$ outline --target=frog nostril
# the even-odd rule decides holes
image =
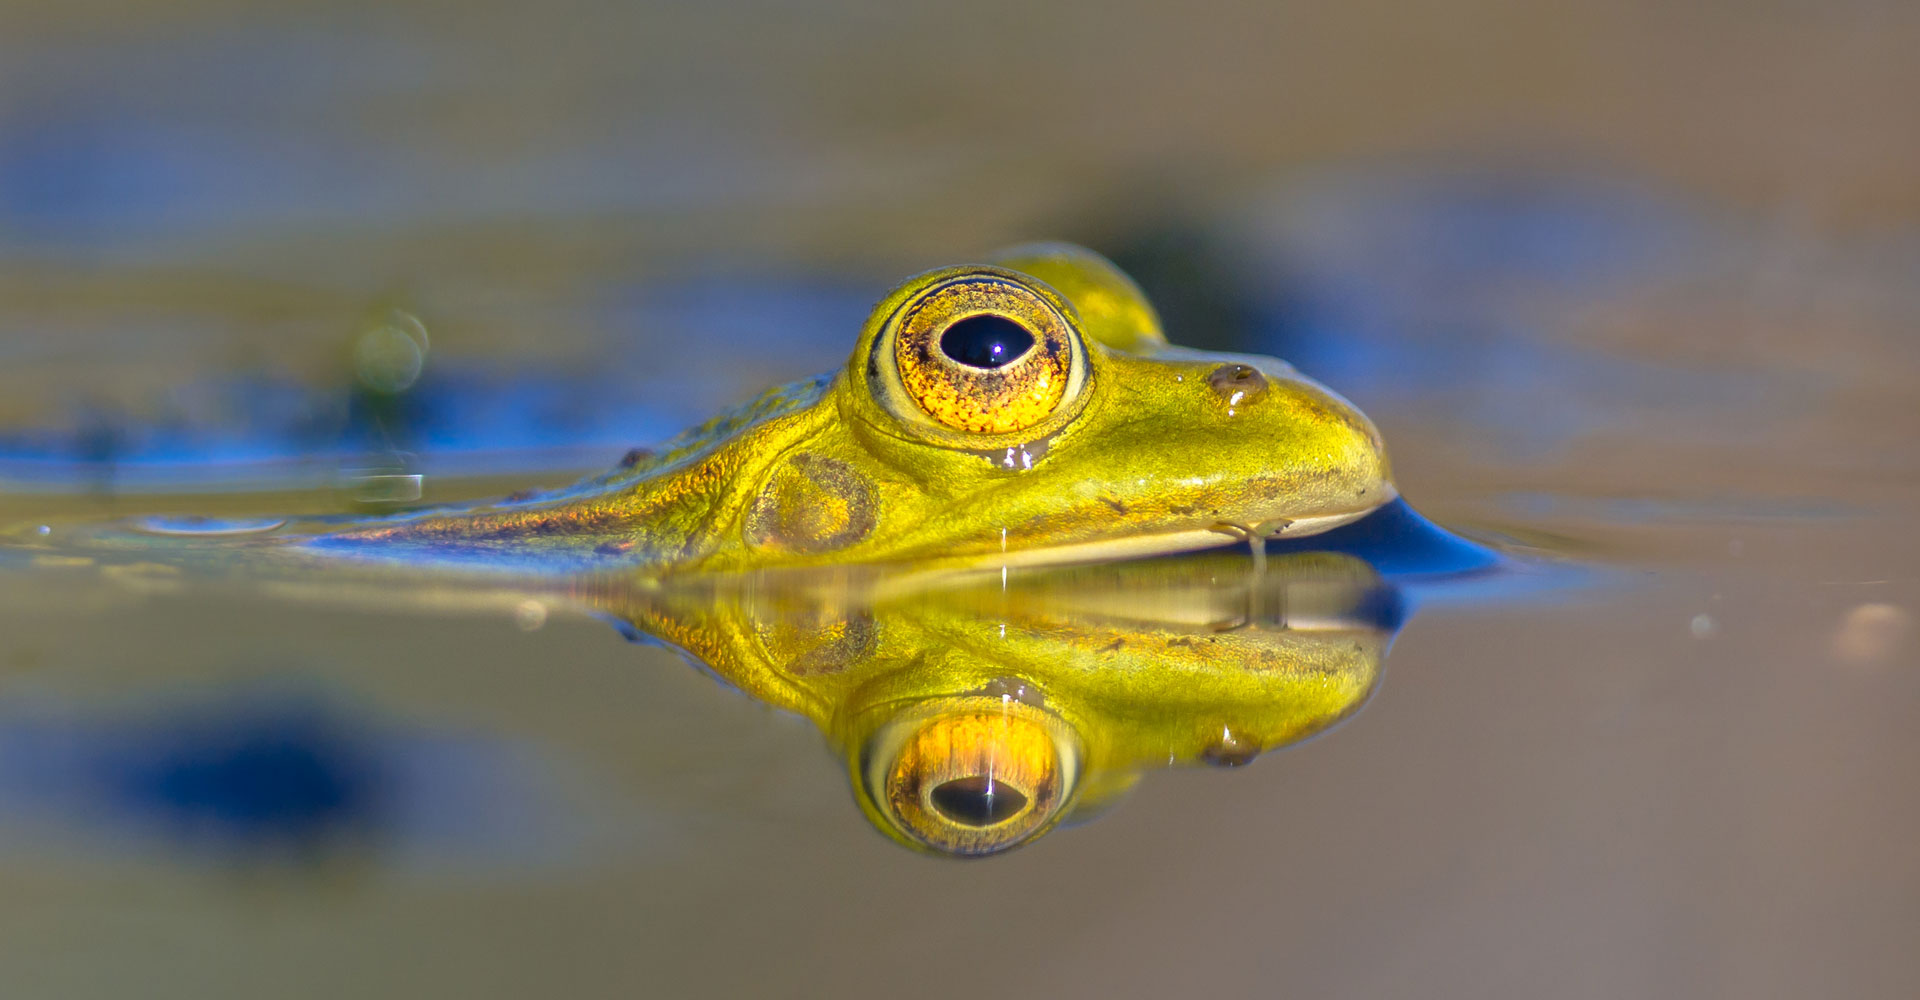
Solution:
[[[1265,394],[1268,387],[1267,378],[1257,369],[1246,364],[1230,363],[1220,366],[1208,375],[1207,381],[1210,388],[1231,406],[1253,402]]]
[[[988,776],[971,776],[947,781],[933,788],[930,794],[931,802],[943,816],[955,823],[972,827],[986,827],[998,824],[1018,814],[1027,804],[1027,796],[1005,783],[998,783]]]

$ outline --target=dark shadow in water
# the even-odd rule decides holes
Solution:
[[[132,821],[154,823],[175,837],[218,841],[228,850],[280,849],[311,850],[343,837],[365,838],[386,826],[394,777],[377,741],[360,732],[340,714],[317,703],[284,700],[251,706],[222,705],[133,725],[91,762],[97,789]]]
[[[7,841],[48,839],[68,847],[157,848],[226,864],[313,863],[344,857],[383,863],[477,861],[493,866],[552,846],[551,832],[565,824],[538,790],[542,769],[510,746],[405,724],[313,692],[245,686],[190,695],[166,692],[136,705],[106,709],[65,701],[0,706],[0,824],[13,834]]]

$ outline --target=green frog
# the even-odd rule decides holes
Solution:
[[[857,802],[876,828],[915,850],[966,857],[996,854],[1032,841],[1061,823],[1091,818],[1117,803],[1147,769],[1199,763],[1233,767],[1324,730],[1357,711],[1374,690],[1402,612],[1399,593],[1362,560],[1334,553],[1293,553],[1257,566],[1242,552],[949,577],[931,586],[925,577],[782,574],[774,587],[757,574],[689,578],[655,585],[623,573],[579,577],[565,585],[573,600],[629,625],[631,636],[665,642],[756,699],[811,718],[846,765]]]
[[[1355,520],[1395,497],[1386,454],[1376,428],[1349,403],[1275,358],[1190,351],[1167,343],[1154,309],[1130,278],[1092,250],[1058,243],[1015,247],[982,263],[942,268],[911,278],[878,302],[842,370],[778,387],[653,449],[632,452],[619,468],[561,491],[281,533],[311,554],[573,572],[618,566],[655,574],[898,562],[959,567],[1055,564],[1165,553],[1217,545],[1224,534],[1245,538],[1305,536]]]

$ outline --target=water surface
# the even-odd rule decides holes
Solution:
[[[0,947],[8,995],[693,994],[1171,995],[1911,996],[1920,985],[1915,710],[1920,698],[1919,246],[1912,209],[1907,15],[1861,8],[1822,25],[1780,10],[1722,23],[1661,12],[1572,14],[1511,49],[1461,16],[1380,43],[1345,15],[1263,36],[1111,14],[1112,61],[1054,59],[1085,22],[1051,14],[978,61],[988,28],[847,17],[735,27],[644,12],[548,47],[497,17],[241,15],[215,3],[151,21],[36,15],[10,43],[0,127],[0,519],[30,543],[0,548]],[[985,860],[932,857],[884,837],[861,811],[830,727],[739,694],[585,602],[470,582],[244,577],[129,555],[89,562],[33,529],[144,516],[171,541],[261,529],[284,515],[360,513],[566,483],[761,387],[838,366],[872,297],[902,275],[1028,237],[1079,237],[1122,260],[1160,301],[1176,342],[1279,353],[1349,397],[1381,425],[1412,507],[1532,572],[1448,573],[1403,543],[1352,551],[1401,596],[1382,666],[1344,722],[1240,766],[1151,768],[1107,811]],[[1507,155],[1534,128],[1564,138],[1543,157]],[[1484,71],[1556,86],[1472,86]],[[1844,68],[1781,73],[1798,58]]]

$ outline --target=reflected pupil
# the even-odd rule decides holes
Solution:
[[[961,320],[949,326],[941,336],[940,344],[942,352],[949,358],[961,364],[976,368],[995,369],[1010,363],[1026,354],[1035,342],[1033,335],[1018,323],[1001,316],[991,315],[978,315]]]
[[[965,826],[984,827],[999,823],[1017,814],[1027,804],[1027,797],[1009,785],[995,783],[989,776],[974,776],[948,781],[934,788],[930,796],[933,805],[951,821]]]

